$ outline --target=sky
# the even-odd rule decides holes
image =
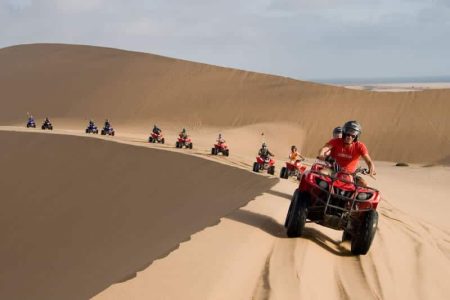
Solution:
[[[325,80],[329,79],[417,77],[450,75],[450,0],[209,0],[0,0],[0,48],[18,44],[39,43],[63,43],[95,45],[151,53],[215,65],[284,76],[306,80]]]

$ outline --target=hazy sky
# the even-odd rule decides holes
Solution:
[[[229,0],[39,0],[0,0],[0,48],[17,44],[46,42],[69,43],[97,45],[152,53],[200,62],[292,77],[298,79],[398,77],[450,75],[450,0]]]

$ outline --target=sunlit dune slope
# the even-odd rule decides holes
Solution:
[[[148,54],[88,46],[52,44],[34,44],[17,46],[0,49],[0,99],[2,107],[0,111],[0,124],[23,124],[26,112],[31,111],[38,117],[48,116],[61,119],[79,120],[111,118],[117,126],[124,124],[138,128],[156,121],[181,124],[189,128],[215,127],[220,128],[235,128],[263,123],[277,125],[283,123],[304,132],[296,142],[308,156],[315,156],[318,148],[329,138],[332,128],[350,119],[357,119],[362,123],[364,131],[362,138],[368,145],[374,158],[380,160],[419,162],[448,162],[450,122],[450,90],[432,90],[420,92],[384,93],[352,90],[306,82],[287,78],[213,66]],[[274,139],[272,143],[281,143],[282,139]],[[281,130],[278,136],[289,134]]]

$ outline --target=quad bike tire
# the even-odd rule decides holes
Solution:
[[[274,175],[275,173],[275,166],[270,166],[268,169],[268,174]]]
[[[282,167],[280,173],[280,178],[286,179],[287,178],[286,174],[287,176],[286,172],[287,174],[287,169],[286,167]]]
[[[370,210],[364,215],[363,219],[360,224],[358,232],[356,232],[352,238],[351,243],[351,250],[352,254],[357,255],[366,255],[371,245],[375,235],[377,229],[378,221],[378,213],[374,210]]]
[[[229,149],[227,149],[224,151],[224,155],[228,157],[229,155]]]
[[[348,232],[344,231],[343,230],[342,238],[342,242],[349,241],[351,241],[352,237]]]
[[[114,131],[110,134],[113,136],[115,136],[115,132]]]
[[[165,144],[165,140],[166,139],[162,138],[161,143],[164,144]]]
[[[193,144],[191,142],[188,147],[190,149],[194,148],[193,147]]]
[[[148,141],[149,143],[153,143],[153,138],[151,137],[149,137]]]
[[[85,133],[88,134],[89,132],[88,128],[87,130],[86,128]]]
[[[106,133],[103,129],[101,132],[101,135],[106,135]]]
[[[287,224],[286,228],[287,236],[292,238],[293,237],[298,237],[302,236],[304,229],[306,221],[307,215],[307,202],[304,194],[296,191],[289,210],[286,222]]]
[[[290,216],[292,209],[293,203],[295,198],[297,197],[298,189],[296,189],[291,199],[290,205],[288,211],[286,215],[284,226],[286,228],[287,228]]]
[[[216,153],[215,148],[212,148],[211,151],[211,155],[216,155]]]
[[[180,144],[177,140],[175,147],[176,145],[176,148],[180,148]]]
[[[254,162],[253,167],[253,172],[259,172],[259,164],[256,162]]]

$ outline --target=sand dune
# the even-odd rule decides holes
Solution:
[[[449,210],[449,168],[430,164],[449,164],[450,90],[399,93],[367,92],[298,81],[291,79],[200,64],[141,53],[85,46],[38,44],[0,49],[0,141],[1,190],[0,243],[0,298],[12,299],[131,299],[445,299],[450,292],[450,224],[446,214]],[[317,148],[330,137],[330,129],[348,119],[359,119],[364,125],[364,137],[375,159],[428,163],[427,167],[417,164],[402,168],[395,167],[393,163],[377,161],[378,180],[368,182],[382,192],[383,199],[379,207],[380,225],[372,247],[368,255],[356,257],[350,254],[349,245],[341,242],[341,232],[308,223],[305,238],[287,239],[282,225],[296,182],[251,174],[249,170],[260,143],[265,139],[277,156],[277,175],[291,144],[298,144],[306,154],[314,158]],[[109,117],[118,134],[114,137],[80,137],[89,117],[99,121]],[[49,115],[57,128],[51,133],[23,128],[27,110],[39,118]],[[218,132],[222,132],[231,148],[231,157],[213,157],[208,154]],[[192,151],[173,149],[177,130],[186,126],[194,139]],[[168,145],[149,145],[146,141],[150,127],[155,122],[164,128]]]
[[[194,157],[152,149],[147,149],[86,138],[40,134],[0,132],[2,147],[0,154],[0,163],[2,170],[0,177],[1,202],[0,225],[0,258],[2,267],[0,273],[0,299],[87,299],[114,283],[133,277],[136,272],[148,266],[154,259],[162,257],[196,232],[219,221],[220,217],[242,206],[276,182],[238,169]]]
[[[3,108],[0,112],[0,123],[4,125],[22,125],[27,110],[39,117],[48,116],[74,122],[91,118],[99,120],[108,117],[119,127],[126,125],[141,128],[155,122],[164,122],[194,129],[209,127],[225,129],[268,124],[274,129],[282,122],[303,133],[296,137],[296,142],[307,155],[315,156],[317,149],[329,138],[331,129],[349,119],[358,119],[364,126],[363,138],[368,145],[374,158],[378,160],[418,162],[441,162],[450,152],[450,142],[448,138],[450,123],[438,121],[447,119],[450,114],[450,90],[431,90],[420,92],[398,93],[385,93],[360,91],[299,81],[287,78],[217,67],[153,55],[98,47],[50,44],[37,44],[11,47],[0,49],[0,98]],[[269,142],[288,148],[289,132],[281,131]]]

